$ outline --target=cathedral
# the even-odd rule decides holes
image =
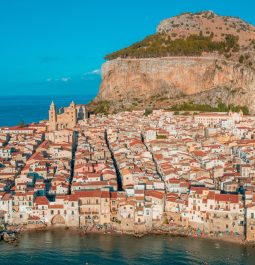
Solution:
[[[49,124],[48,131],[57,131],[65,129],[72,129],[76,126],[79,121],[84,121],[86,118],[86,110],[85,105],[77,105],[72,101],[69,107],[63,107],[58,110],[57,111],[56,106],[53,101],[50,106],[49,115]]]

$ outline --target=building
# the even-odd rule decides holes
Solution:
[[[82,121],[86,119],[86,110],[85,105],[77,105],[72,101],[70,105],[67,107],[63,107],[58,110],[57,110],[55,105],[53,101],[51,105],[49,112],[49,124],[48,131],[57,131],[65,129],[72,129],[77,125],[78,121]]]
[[[231,111],[228,113],[201,113],[197,115],[194,116],[194,122],[199,124],[203,124],[205,126],[211,126],[223,124],[225,125],[224,128],[227,124],[228,125],[227,127],[231,127],[230,125],[232,125],[236,122],[238,122],[242,121],[243,117],[243,114],[241,110],[239,113],[235,113]]]
[[[191,187],[190,192],[188,199],[188,207],[187,209],[188,213],[189,225],[195,229],[199,229],[204,232],[209,233],[226,233],[244,235],[244,205],[241,194],[221,194],[219,190],[210,190],[206,188],[202,187]]]

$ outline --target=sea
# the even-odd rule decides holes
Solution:
[[[63,96],[56,95],[52,96],[0,96],[0,127],[7,126],[13,126],[18,125],[21,121],[25,123],[37,122],[44,119],[48,119],[48,112],[50,105],[53,100],[58,108],[64,106],[68,106],[73,99],[76,104],[86,104],[93,99],[95,95],[78,95]]]
[[[0,265],[21,265],[25,264],[46,265],[54,264],[75,265],[121,265],[149,265],[153,264],[158,265],[166,265],[170,264],[177,265],[194,265],[198,264],[205,265],[240,265],[244,264],[255,265],[255,249],[250,246],[244,246],[233,243],[227,243],[209,240],[192,238],[175,237],[159,235],[136,238],[132,236],[124,235],[103,235],[95,234],[85,235],[69,230],[53,230],[49,231],[40,231],[28,232],[20,236],[20,242],[16,247],[0,241]]]

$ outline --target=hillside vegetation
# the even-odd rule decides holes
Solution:
[[[171,39],[170,35],[158,33],[147,37],[143,40],[134,44],[129,47],[110,54],[105,57],[106,60],[111,60],[119,58],[151,58],[156,57],[179,56],[201,56],[203,52],[211,53],[216,51],[223,54],[227,54],[239,51],[238,37],[233,35],[226,35],[224,41],[213,41],[213,34],[209,37],[201,35],[193,35],[188,37],[184,39]]]
[[[170,108],[171,111],[190,111],[209,112],[227,112],[231,110],[232,111],[237,112],[242,111],[244,115],[248,115],[249,113],[249,108],[246,106],[236,106],[232,104],[233,105],[226,105],[226,104],[221,102],[215,107],[205,104],[197,104],[189,102],[178,105],[175,105]]]

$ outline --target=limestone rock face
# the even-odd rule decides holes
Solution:
[[[116,57],[117,59],[106,62],[102,67],[102,82],[99,93],[93,103],[96,104],[102,101],[111,101],[108,105],[111,111],[128,110],[148,107],[155,108],[168,108],[174,105],[191,101],[197,104],[207,104],[214,106],[221,102],[229,105],[231,104],[243,106],[248,106],[251,112],[255,113],[255,66],[255,27],[239,18],[218,16],[211,11],[197,13],[185,13],[162,21],[157,28],[157,34],[161,34],[170,37],[171,40],[180,39],[185,39],[190,36],[197,35],[201,35],[212,39],[217,42],[221,42],[231,35],[238,40],[238,46],[230,50],[227,49],[221,52],[204,50],[199,57],[185,57],[186,52],[178,56],[181,57],[162,57],[152,58],[158,54],[156,53],[152,56],[132,56],[132,52],[141,48],[138,43],[131,47],[131,51],[129,55],[125,55],[125,48],[121,56]],[[162,47],[154,44],[150,44],[155,48],[160,49]],[[142,52],[146,51],[146,47],[142,46]]]
[[[99,93],[94,102],[105,100],[116,102],[119,101],[126,103],[139,99],[144,103],[144,106],[150,105],[152,98],[163,96],[164,100],[168,100],[168,105],[174,103],[189,101],[191,100],[198,104],[208,104],[215,105],[220,101],[227,104],[246,105],[250,108],[251,112],[255,113],[255,104],[253,104],[255,97],[255,73],[253,69],[239,63],[213,57],[178,57],[174,58],[123,59],[118,59],[106,62],[102,67],[102,82]]]

